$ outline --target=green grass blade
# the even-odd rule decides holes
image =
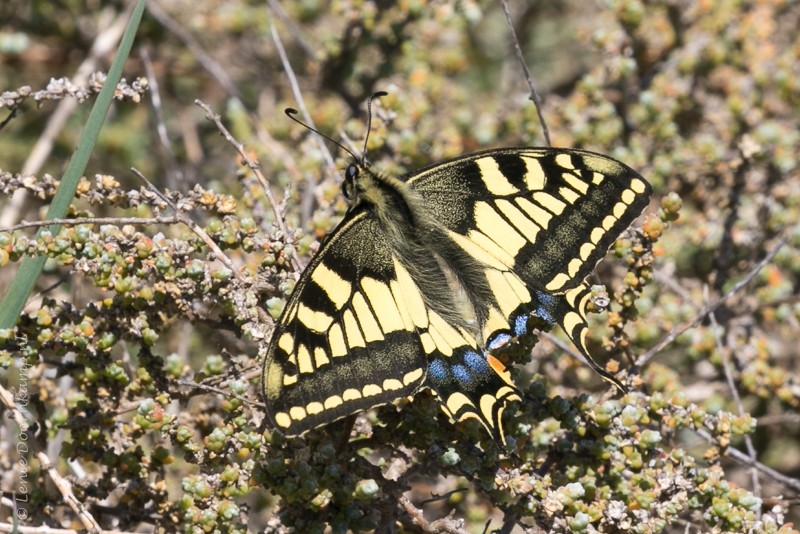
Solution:
[[[128,23],[103,87],[91,111],[85,127],[79,139],[76,149],[69,162],[55,196],[47,212],[46,219],[62,218],[66,215],[73,198],[80,179],[84,172],[90,155],[97,141],[125,63],[129,55],[147,0],[138,0]],[[29,295],[46,262],[47,257],[37,257],[24,259],[0,306],[0,328],[9,328],[13,326],[23,309]],[[53,225],[46,228],[55,236],[60,230],[60,225]]]

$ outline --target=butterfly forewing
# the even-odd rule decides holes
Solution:
[[[638,173],[614,160],[598,154],[572,149],[507,148],[474,154],[423,170],[409,179],[409,185],[422,196],[428,206],[449,230],[472,239],[488,255],[514,270],[525,284],[552,292],[563,292],[577,286],[588,276],[616,238],[641,212],[648,203],[651,188]]]
[[[411,393],[423,382],[426,365],[426,356],[411,313],[426,312],[416,288],[397,268],[391,251],[381,236],[382,230],[364,212],[350,214],[332,234],[304,272],[278,323],[266,357],[263,380],[269,415],[276,427],[293,435]]]

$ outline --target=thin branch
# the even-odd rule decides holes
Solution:
[[[190,50],[196,57],[201,66],[212,75],[227,93],[231,96],[241,100],[241,95],[233,81],[219,62],[209,55],[195,38],[179,22],[174,19],[154,0],[150,0],[147,4],[148,12],[163,26],[172,34],[178,37]]]
[[[15,108],[10,111],[10,112],[7,117],[0,122],[0,131],[3,129],[15,118],[18,113],[19,109]]]
[[[260,164],[249,156],[245,148],[244,144],[235,139],[223,124],[220,116],[212,111],[210,107],[202,101],[198,99],[194,102],[206,112],[206,118],[214,123],[224,138],[235,148],[246,165],[251,169],[261,185],[273,209],[279,229],[288,238],[290,234],[284,220],[284,216],[279,207],[279,205],[272,193],[270,186],[260,169]],[[296,254],[291,254],[290,260],[295,268],[299,270],[300,266]]]
[[[274,16],[269,18],[270,30],[272,37],[291,86],[298,107],[308,128],[312,130],[317,130],[313,120],[307,109],[294,71],[290,63],[278,31],[274,22],[274,18],[279,15],[273,7],[273,2],[270,2],[268,7]],[[314,180],[308,175],[307,180],[307,192],[301,205],[301,212],[302,220],[306,222],[310,217],[311,205],[313,201],[313,196],[317,188]],[[336,167],[333,156],[321,135],[316,135],[315,139],[329,169],[332,169],[335,174],[340,175]]]
[[[454,494],[468,491],[468,488],[458,488],[441,495],[435,493],[431,493],[431,498],[425,500],[420,502],[418,506],[423,506],[430,503],[435,502],[442,500],[447,499]]]
[[[709,314],[709,318],[711,322],[717,350],[720,354],[723,370],[728,387],[735,402],[737,407],[737,412],[739,416],[743,416],[746,412],[734,380],[731,367],[730,354],[730,347],[724,347],[720,333],[721,326],[717,323],[715,314],[712,310]],[[749,458],[752,462],[757,462],[757,454],[750,435],[744,434],[744,440]],[[758,473],[755,467],[751,467],[751,478],[753,486],[753,493],[759,498],[761,498],[761,487],[758,476]]]
[[[548,128],[542,112],[542,104],[541,99],[536,88],[522,52],[514,27],[507,0],[502,0],[503,10],[508,24],[509,30],[515,49],[516,54],[522,68],[530,90],[530,94],[529,98],[534,104],[541,124],[546,145],[548,147],[552,146]]]
[[[286,12],[281,4],[276,0],[267,0],[270,9],[288,28],[292,37],[299,43],[301,47],[311,60],[317,61],[318,55],[314,47],[308,43],[303,34],[303,30]]]
[[[251,126],[255,131],[257,141],[273,159],[279,159],[283,169],[289,174],[291,183],[300,183],[305,180],[297,165],[294,152],[288,149],[282,144],[277,141],[263,126],[263,121],[255,120],[251,120]],[[271,206],[281,224],[285,224],[285,214],[287,201],[290,197],[287,185],[287,189],[283,191],[283,197],[281,201]],[[269,199],[274,202],[271,191],[267,195]],[[310,187],[310,191],[314,191],[318,188]]]
[[[41,465],[41,469],[46,472],[58,489],[66,503],[77,516],[85,529],[93,533],[101,533],[101,528],[97,522],[85,506],[75,497],[69,482],[60,475],[45,452],[41,450],[37,440],[32,439],[27,442],[35,452],[36,457]],[[13,418],[20,429],[27,429],[31,426],[24,414],[16,404],[14,395],[0,384],[0,400],[12,414]]]
[[[177,216],[160,216],[151,218],[131,217],[97,217],[52,219],[41,221],[23,222],[19,224],[5,228],[0,228],[0,232],[12,232],[19,230],[44,226],[58,225],[67,226],[76,226],[84,224],[143,225],[166,224],[175,224],[181,222]]]
[[[776,413],[774,414],[758,417],[758,427],[763,428],[766,426],[779,425],[800,424],[800,414],[796,413]]]
[[[741,280],[723,296],[714,302],[706,306],[697,314],[693,320],[683,325],[674,328],[662,339],[636,360],[632,372],[647,364],[652,358],[686,331],[697,326],[711,313],[752,282],[755,277],[775,256],[778,252],[786,243],[784,239],[780,239],[777,243],[763,259]]]
[[[740,219],[741,198],[746,185],[746,176],[750,167],[751,159],[743,155],[741,164],[735,169],[732,186],[728,188],[727,203],[726,209],[728,213],[724,220],[722,236],[716,248],[712,264],[715,275],[713,281],[714,289],[720,293],[728,281],[731,265],[735,262],[734,231],[736,224]],[[742,142],[740,138],[738,143],[740,147]]]
[[[693,307],[698,308],[701,306],[700,302],[696,301],[690,292],[673,276],[674,272],[673,268],[669,273],[664,271],[666,269],[659,269],[654,272],[654,277],[656,282],[666,287],[686,302],[690,303]]]
[[[29,85],[22,86],[13,91],[5,91],[0,94],[0,108],[10,108],[14,111],[18,110],[26,100],[32,99],[36,106],[41,106],[46,101],[61,101],[68,98],[76,99],[77,103],[82,103],[100,93],[106,80],[106,74],[102,72],[96,72],[91,74],[88,80],[77,83],[66,77],[52,78],[43,90],[33,91]],[[129,84],[125,79],[118,81],[113,98],[118,101],[130,101],[138,104],[149,88],[149,79],[139,77]]]
[[[759,462],[752,459],[746,454],[732,447],[726,449],[727,455],[745,465],[754,467],[769,477],[796,491],[800,491],[800,480],[785,475]],[[710,443],[717,443],[717,441],[707,430],[698,429],[697,434]]]
[[[189,227],[191,231],[199,237],[214,254],[217,259],[223,263],[240,282],[244,281],[238,269],[206,232],[184,213],[167,197],[157,188],[139,171],[135,168],[131,168],[131,171],[147,184],[149,188],[175,211],[175,217],[182,223]]]
[[[97,522],[88,510],[75,496],[72,491],[71,484],[59,474],[55,467],[45,452],[39,450],[36,454],[42,469],[46,471],[48,475],[60,492],[64,500],[78,517],[86,529],[94,533],[98,533],[102,530]]]
[[[156,130],[162,151],[163,156],[166,160],[169,171],[168,175],[170,182],[170,186],[178,189],[176,182],[180,183],[183,182],[183,174],[178,164],[171,146],[165,122],[159,85],[157,76],[150,57],[149,47],[145,45],[140,49],[140,56],[143,62],[149,83],[150,91],[150,100],[155,115],[156,123]]]
[[[305,105],[299,86],[298,82],[294,73],[272,17],[269,20],[271,34],[279,54],[283,66],[289,79],[294,97],[306,123],[314,129],[316,128]],[[320,135],[315,137],[329,168],[335,169],[334,159],[323,139]]]
[[[59,428],[67,430],[71,430],[85,427],[89,425],[95,425],[104,419],[117,417],[137,410],[141,404],[139,400],[122,404],[116,409],[112,411],[96,411],[88,416],[80,416],[70,419],[69,422],[62,424]]]
[[[230,397],[238,399],[247,404],[260,409],[264,410],[267,406],[263,403],[255,401],[243,396],[234,394],[230,391],[220,388],[199,383],[179,379],[175,381],[178,385],[203,390],[221,395],[221,396],[230,398]]]
[[[413,523],[422,529],[423,532],[430,533],[468,534],[468,532],[463,525],[463,519],[454,519],[450,516],[431,522],[425,519],[422,511],[415,506],[405,495],[398,496],[398,502],[411,519]]]

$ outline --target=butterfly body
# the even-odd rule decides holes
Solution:
[[[365,165],[347,167],[344,191],[351,199],[351,208],[303,273],[276,327],[264,366],[264,389],[270,420],[287,434],[296,434],[430,386],[452,419],[477,418],[497,439],[504,440],[500,419],[506,403],[520,398],[507,370],[490,352],[512,338],[527,333],[529,316],[563,327],[592,367],[613,381],[592,359],[585,347],[586,308],[590,295],[584,280],[617,237],[647,205],[651,187],[633,170],[605,156],[572,149],[510,148],[476,153],[423,169],[403,179],[377,174]]]

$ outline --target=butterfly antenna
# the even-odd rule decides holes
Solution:
[[[365,137],[364,146],[362,151],[363,157],[362,163],[365,163],[367,150],[367,144],[369,136],[371,131],[372,113],[372,103],[374,99],[379,98],[383,96],[387,96],[389,94],[385,91],[377,91],[370,96],[367,102],[368,118],[367,128],[367,132]]]
[[[303,122],[296,117],[298,111],[293,108],[285,108],[285,113],[290,119],[307,129],[328,140],[351,155],[355,161],[363,161],[359,157],[354,154],[355,153],[339,142],[311,126]]]

